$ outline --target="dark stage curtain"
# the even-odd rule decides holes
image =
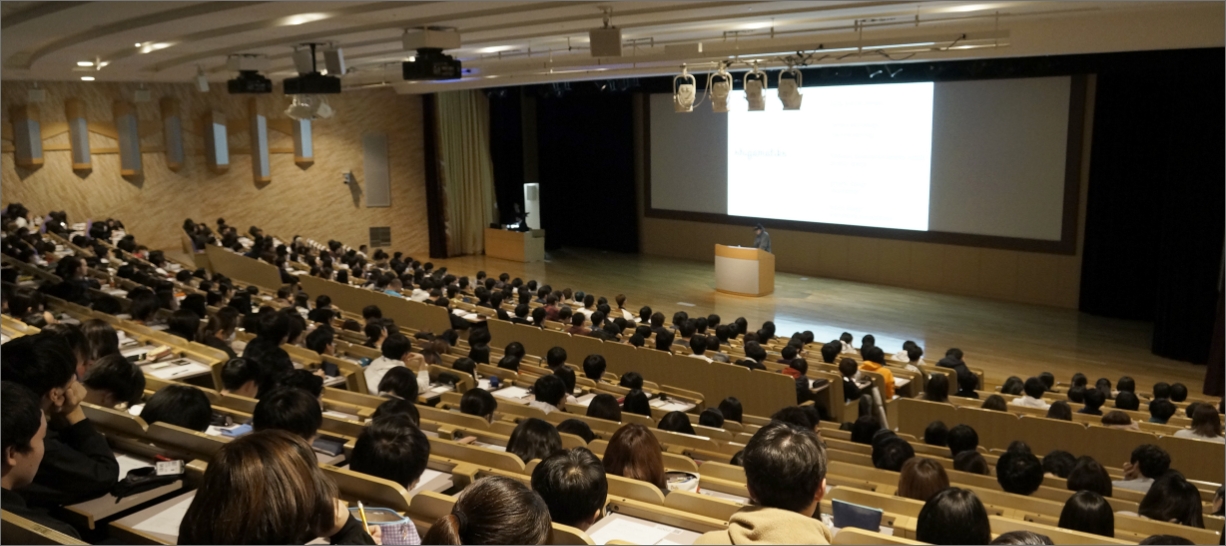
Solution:
[[[1170,358],[1204,364],[1208,359],[1219,298],[1218,288],[1222,262],[1226,162],[1224,125],[1226,93],[1223,49],[1186,55],[1181,61],[1141,69],[1117,67],[1098,73],[1090,179],[1081,281],[1080,309],[1089,313],[1120,318],[1154,321],[1153,353]]]
[[[506,210],[507,220],[509,224],[514,205],[518,204],[522,211],[524,207],[523,197],[524,171],[524,152],[521,96],[519,89],[496,90],[489,94],[490,114],[490,153],[492,161],[496,203],[500,214]]]

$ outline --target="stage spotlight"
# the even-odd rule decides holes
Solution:
[[[743,86],[749,106],[748,111],[765,111],[765,99],[764,92],[768,87],[768,82],[766,74],[760,71],[755,62],[753,69],[745,74],[743,78]]]
[[[899,73],[903,71],[903,68],[899,68],[896,70],[892,70],[887,66],[885,69],[891,79],[895,78]]]
[[[800,71],[793,67],[781,71],[779,77],[778,96],[782,104],[784,110],[800,110],[803,97],[800,93],[799,89],[802,83],[802,77]]]
[[[285,110],[285,114],[292,119],[299,120],[308,120],[313,118],[319,106],[317,97],[313,95],[291,95],[292,99],[291,105]]]
[[[696,88],[696,80],[693,76],[689,74],[687,68],[683,65],[682,73],[674,78],[673,86],[674,92],[674,105],[676,113],[681,113],[692,112],[695,100]]]
[[[732,87],[732,79],[726,70],[725,66],[721,63],[719,69],[711,78],[710,91],[712,99],[712,108],[715,113],[726,113],[729,111],[728,106],[728,97]]]

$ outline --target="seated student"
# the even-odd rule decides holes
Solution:
[[[896,436],[891,435],[873,441],[871,458],[875,468],[897,472],[901,471],[904,464],[915,456],[914,448],[905,440]]]
[[[385,415],[372,421],[357,438],[349,464],[351,470],[391,481],[400,485],[407,491],[412,491],[427,467],[431,448],[428,439],[411,417],[404,415]],[[396,544],[421,544],[416,530],[411,523],[403,529],[405,539],[392,542]],[[382,540],[388,541],[389,537],[385,535]]]
[[[1177,382],[1170,385],[1170,400],[1176,403],[1180,403],[1186,400],[1188,393],[1187,387],[1181,383]]]
[[[307,335],[305,342],[306,348],[320,355],[335,356],[335,334],[331,328],[323,327],[319,327]]]
[[[711,357],[706,355],[708,343],[705,335],[696,334],[691,336],[688,344],[692,352],[690,357],[695,358],[709,362],[714,362]]]
[[[1182,429],[1174,433],[1174,437],[1202,440],[1221,443],[1226,442],[1222,435],[1222,426],[1221,417],[1216,408],[1203,404],[1194,410],[1190,429]]]
[[[387,371],[381,380],[377,389],[380,396],[389,396],[415,403],[420,392],[416,374],[411,370],[405,367],[395,367]]]
[[[1045,418],[1072,421],[1072,412],[1071,408],[1067,402],[1062,400],[1054,401],[1049,407]]]
[[[308,442],[313,442],[322,423],[322,409],[318,400],[304,389],[284,387],[275,390],[260,399],[253,411],[252,426],[254,431],[269,430],[283,430],[296,434]]]
[[[85,386],[86,394],[83,401],[103,407],[116,408],[126,408],[138,403],[142,398],[146,382],[144,374],[139,367],[116,352],[102,357],[89,368],[81,382]]]
[[[848,332],[844,332],[840,335],[839,339],[842,354],[855,354],[857,351],[853,345],[854,337]]]
[[[1085,400],[1085,396],[1086,390],[1084,386],[1076,385],[1069,388],[1066,393],[1069,402],[1083,404]]]
[[[365,376],[370,394],[379,394],[377,389],[383,376],[389,370],[395,367],[408,367],[416,373],[420,393],[429,387],[429,377],[427,368],[421,355],[410,352],[411,344],[407,337],[397,332],[389,335],[381,347],[382,356],[371,362],[363,372]]]
[[[212,408],[208,398],[200,389],[185,385],[169,385],[157,391],[151,396],[142,409],[140,416],[148,425],[161,422],[200,432],[206,431],[212,419]]]
[[[953,457],[953,464],[955,470],[977,474],[990,476],[991,472],[985,458],[976,451],[964,451]]]
[[[256,362],[241,358],[236,358],[228,361],[223,365],[221,374],[223,386],[221,395],[236,395],[251,398],[256,398],[261,383],[265,380],[264,373]]]
[[[1151,417],[1148,422],[1162,424],[1166,424],[1169,420],[1176,412],[1176,407],[1169,399],[1163,398],[1159,398],[1150,402],[1148,407]]]
[[[1084,397],[1084,407],[1076,413],[1082,414],[1095,415],[1101,416],[1103,414],[1100,408],[1105,402],[1106,396],[1100,389],[1086,389]]]
[[[79,538],[77,531],[68,524],[52,518],[46,512],[28,507],[24,498],[17,490],[30,484],[38,471],[45,452],[45,439],[48,429],[38,396],[27,388],[12,381],[2,381],[0,385],[0,416],[2,423],[0,435],[3,445],[3,460],[0,466],[0,508],[6,511],[75,538]]]
[[[545,361],[547,366],[551,371],[564,365],[567,361],[568,355],[564,348],[555,346],[547,351]]]
[[[1008,409],[1008,404],[1002,396],[996,394],[992,394],[987,397],[981,405],[981,408],[996,411],[1006,412]]]
[[[366,340],[363,345],[369,348],[380,348],[383,342],[389,334],[382,319],[373,319],[364,326],[363,330]]]
[[[948,376],[942,373],[933,373],[929,378],[922,397],[923,400],[934,402],[944,403],[948,402],[949,384]]]
[[[699,425],[713,428],[722,429],[724,426],[725,419],[722,413],[716,408],[707,408],[699,415]]]
[[[872,415],[862,415],[851,425],[851,442],[870,445],[875,434],[883,428],[877,418]]]
[[[912,457],[903,464],[900,474],[896,496],[926,502],[938,492],[948,487],[950,483],[947,474],[942,466],[934,460],[921,457]]]
[[[642,390],[633,389],[623,398],[622,407],[623,412],[651,417],[651,410],[648,397]]]
[[[923,440],[925,444],[943,447],[947,446],[948,429],[944,422],[939,420],[932,422],[926,427]]]
[[[1138,411],[1140,403],[1139,399],[1136,394],[1130,391],[1120,391],[1116,396],[1115,403],[1115,407],[1121,410],[1132,411]]]
[[[584,376],[597,383],[601,383],[604,373],[607,368],[607,364],[605,358],[601,355],[593,354],[587,356],[583,362],[583,368]]]
[[[506,446],[506,452],[518,456],[525,464],[534,459],[543,459],[562,449],[561,437],[554,425],[543,420],[535,418],[528,418],[521,421],[511,433]]]
[[[974,390],[979,388],[979,377],[973,372],[965,368],[960,368],[955,375],[958,377],[958,392],[954,393],[954,396],[958,396],[964,398],[972,398],[978,400],[980,395]]]
[[[622,410],[615,397],[610,394],[603,393],[595,395],[587,407],[586,416],[617,422],[621,422],[621,416]]]
[[[1129,430],[1139,430],[1139,425],[1131,420],[1130,416],[1122,411],[1117,410],[1113,410],[1106,413],[1101,419],[1103,425],[1109,428]]]
[[[249,342],[243,351],[242,358],[260,363],[261,368],[270,375],[294,369],[293,364],[287,352],[280,346],[289,340],[292,328],[288,313],[284,312],[267,312],[260,317],[256,337]]]
[[[558,424],[556,428],[560,434],[571,434],[577,436],[582,439],[585,443],[589,444],[597,439],[596,435],[589,424],[576,418],[571,418],[565,420]]]
[[[1072,469],[1076,464],[1077,460],[1071,453],[1061,450],[1054,450],[1043,457],[1042,462],[1042,466],[1045,476],[1050,476],[1067,479]]]
[[[554,375],[544,375],[537,379],[533,386],[534,400],[527,405],[541,410],[547,415],[555,411],[564,411],[561,407],[566,397],[566,386],[562,379]]]
[[[692,435],[696,433],[686,414],[678,411],[673,411],[666,414],[659,420],[658,429],[668,431]]]
[[[1005,492],[1023,495],[1029,495],[1035,492],[1043,482],[1044,474],[1041,463],[1038,458],[1029,452],[1015,451],[1009,451],[999,457],[996,466],[997,481]]]
[[[1076,493],[1067,500],[1061,512],[1058,524],[1060,528],[1114,538],[1114,513],[1109,503],[1098,493],[1083,490]]]
[[[813,399],[813,392],[810,386],[810,379],[807,377],[808,365],[804,358],[794,357],[783,371],[781,372],[793,378],[795,384],[797,399],[797,404],[802,404]]]
[[[223,446],[210,460],[201,485],[187,510],[179,527],[177,544],[304,544],[318,537],[327,537],[332,544],[376,544],[369,533],[376,529],[363,530],[361,524],[338,499],[337,487],[318,465],[311,447],[299,437],[280,431],[266,431],[247,435]]]
[[[955,457],[959,454],[965,451],[976,451],[978,444],[978,436],[976,431],[970,426],[963,424],[959,424],[949,430],[947,437],[947,442],[951,452],[951,457]]]
[[[578,403],[577,398],[571,393],[575,392],[577,379],[574,370],[566,366],[561,366],[554,370],[553,375],[562,380],[564,387],[564,403]],[[564,404],[559,404],[558,408],[564,408]]]
[[[1050,537],[1030,531],[1019,530],[1000,534],[988,544],[995,545],[1024,545],[1049,546],[1055,544]]]
[[[721,401],[717,408],[726,420],[739,423],[743,423],[743,407],[741,402],[735,397],[728,397]]]
[[[925,503],[918,516],[916,526],[916,540],[937,545],[988,544],[991,538],[991,531],[988,515],[982,503],[971,490],[952,487],[940,491]]]
[[[1113,488],[1120,488],[1144,492],[1148,491],[1155,479],[1159,478],[1169,470],[1171,461],[1169,454],[1161,448],[1152,444],[1144,444],[1134,449],[1131,454],[1130,461],[1123,464],[1124,474],[1124,480],[1116,480],[1112,482]]]
[[[226,353],[228,357],[232,359],[238,356],[231,346],[238,324],[239,312],[232,307],[226,306],[219,309],[217,313],[209,316],[204,329],[201,342],[210,347],[221,350]]]
[[[460,410],[462,414],[471,415],[483,418],[492,423],[498,404],[496,399],[487,391],[478,387],[474,387],[468,391],[461,397]]]
[[[1113,483],[1105,468],[1090,456],[1080,456],[1070,472],[1066,481],[1067,490],[1074,491],[1087,490],[1096,492],[1105,497],[1112,497]]]
[[[1059,392],[1054,390],[1055,380],[1054,375],[1049,372],[1041,372],[1038,376],[1039,379],[1043,384],[1047,392]]]
[[[1205,528],[1202,511],[1203,507],[1198,489],[1186,480],[1182,474],[1172,471],[1155,481],[1138,505],[1138,515],[1153,520],[1174,523],[1199,528]]]
[[[883,376],[885,392],[881,395],[887,400],[893,399],[895,388],[894,377],[892,373],[885,365],[884,353],[879,347],[873,346],[864,350],[863,362],[860,366],[861,370],[878,373]]]
[[[1028,407],[1042,409],[1046,410],[1049,406],[1041,397],[1046,390],[1042,382],[1036,377],[1030,377],[1025,382],[1023,388],[1024,396],[1012,399],[1008,404],[1024,407]]]
[[[478,480],[459,495],[450,513],[436,521],[422,540],[422,544],[453,545],[544,544],[551,535],[550,510],[543,499],[518,480],[499,476],[494,476]]]
[[[856,377],[858,369],[856,362],[850,358],[842,358],[839,363],[839,370],[842,377],[844,396],[844,401],[847,402],[860,399],[862,394],[860,389],[856,382]]]
[[[606,472],[610,474],[646,482],[656,486],[666,496],[668,491],[660,443],[645,426],[637,424],[627,424],[618,429],[610,439],[603,458],[603,462]]]
[[[803,430],[781,423],[773,422],[759,429],[745,447],[742,457],[747,486],[752,502],[732,515],[726,530],[711,531],[701,536],[694,544],[830,544],[833,538],[831,532],[815,515],[825,491],[827,459],[819,438],[810,430]]]
[[[542,498],[549,509],[550,516],[553,522],[586,531],[592,525],[602,517],[608,489],[607,477],[602,461],[586,448],[575,448],[557,452],[541,461],[533,470],[531,482],[533,490]]]
[[[79,405],[88,391],[75,379],[76,358],[65,344],[52,333],[40,333],[14,339],[0,347],[0,378],[23,385],[33,391],[48,422],[43,459],[31,484],[23,490],[23,497],[32,505],[43,507],[69,504],[95,498],[109,491],[118,480],[119,466],[105,438],[96,430]]]

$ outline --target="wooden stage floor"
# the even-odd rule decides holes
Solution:
[[[480,269],[495,277],[503,271],[526,280],[535,279],[558,288],[570,287],[613,300],[619,292],[627,295],[627,308],[636,313],[643,304],[670,317],[678,310],[693,316],[717,313],[725,323],[743,315],[755,330],[763,321],[774,320],[780,335],[788,336],[795,331],[812,330],[819,341],[834,339],[845,330],[855,335],[857,346],[862,335],[873,334],[887,352],[900,351],[903,340],[914,340],[926,350],[925,361],[936,363],[949,347],[961,347],[969,364],[984,369],[991,384],[998,385],[1012,374],[1025,378],[1046,370],[1056,375],[1058,381],[1067,382],[1077,370],[1094,379],[1106,377],[1114,383],[1121,375],[1133,376],[1140,390],[1160,381],[1185,383],[1193,393],[1201,392],[1205,367],[1154,356],[1149,350],[1152,324],[1098,317],[1070,310],[838,280],[777,273],[775,294],[760,298],[733,296],[714,292],[714,264],[684,260],[589,250],[564,250],[552,252],[546,263],[524,264],[479,255],[432,261],[438,267],[446,266],[453,274],[473,276]]]

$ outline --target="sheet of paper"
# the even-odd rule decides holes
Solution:
[[[663,525],[636,518],[615,514],[607,517],[613,519],[590,536],[595,544],[606,544],[613,540],[620,540],[637,544],[646,545],[657,544],[672,533],[673,528]]]
[[[478,380],[478,388],[489,391],[490,387],[490,382],[488,378],[483,378]]]
[[[323,415],[329,416],[342,419],[357,421],[361,421],[361,418],[359,416],[347,413],[331,410],[324,410]]]
[[[706,496],[739,502],[745,504],[749,504],[749,498],[722,492],[706,489],[701,489],[699,493]]]
[[[427,490],[437,492],[443,492],[451,488],[454,484],[451,474],[430,469],[427,468],[420,477],[417,486],[409,491],[409,495],[414,495],[419,492]]]
[[[132,528],[141,531],[177,537],[180,525],[188,508],[194,498],[195,492],[183,496],[172,504],[162,507],[154,507],[154,509],[163,508],[147,519],[136,525]]]
[[[493,392],[493,396],[510,400],[520,401],[528,396],[529,396],[528,389],[517,386],[510,386]]]
[[[170,365],[153,370],[147,372],[160,379],[169,380],[195,375],[206,374],[210,372],[210,368],[202,364],[181,359],[169,362]]]
[[[894,383],[896,388],[900,388],[910,383],[910,379],[899,377],[894,377]]]
[[[584,407],[589,407],[591,402],[595,397],[597,393],[590,393],[579,397],[575,403]]]

